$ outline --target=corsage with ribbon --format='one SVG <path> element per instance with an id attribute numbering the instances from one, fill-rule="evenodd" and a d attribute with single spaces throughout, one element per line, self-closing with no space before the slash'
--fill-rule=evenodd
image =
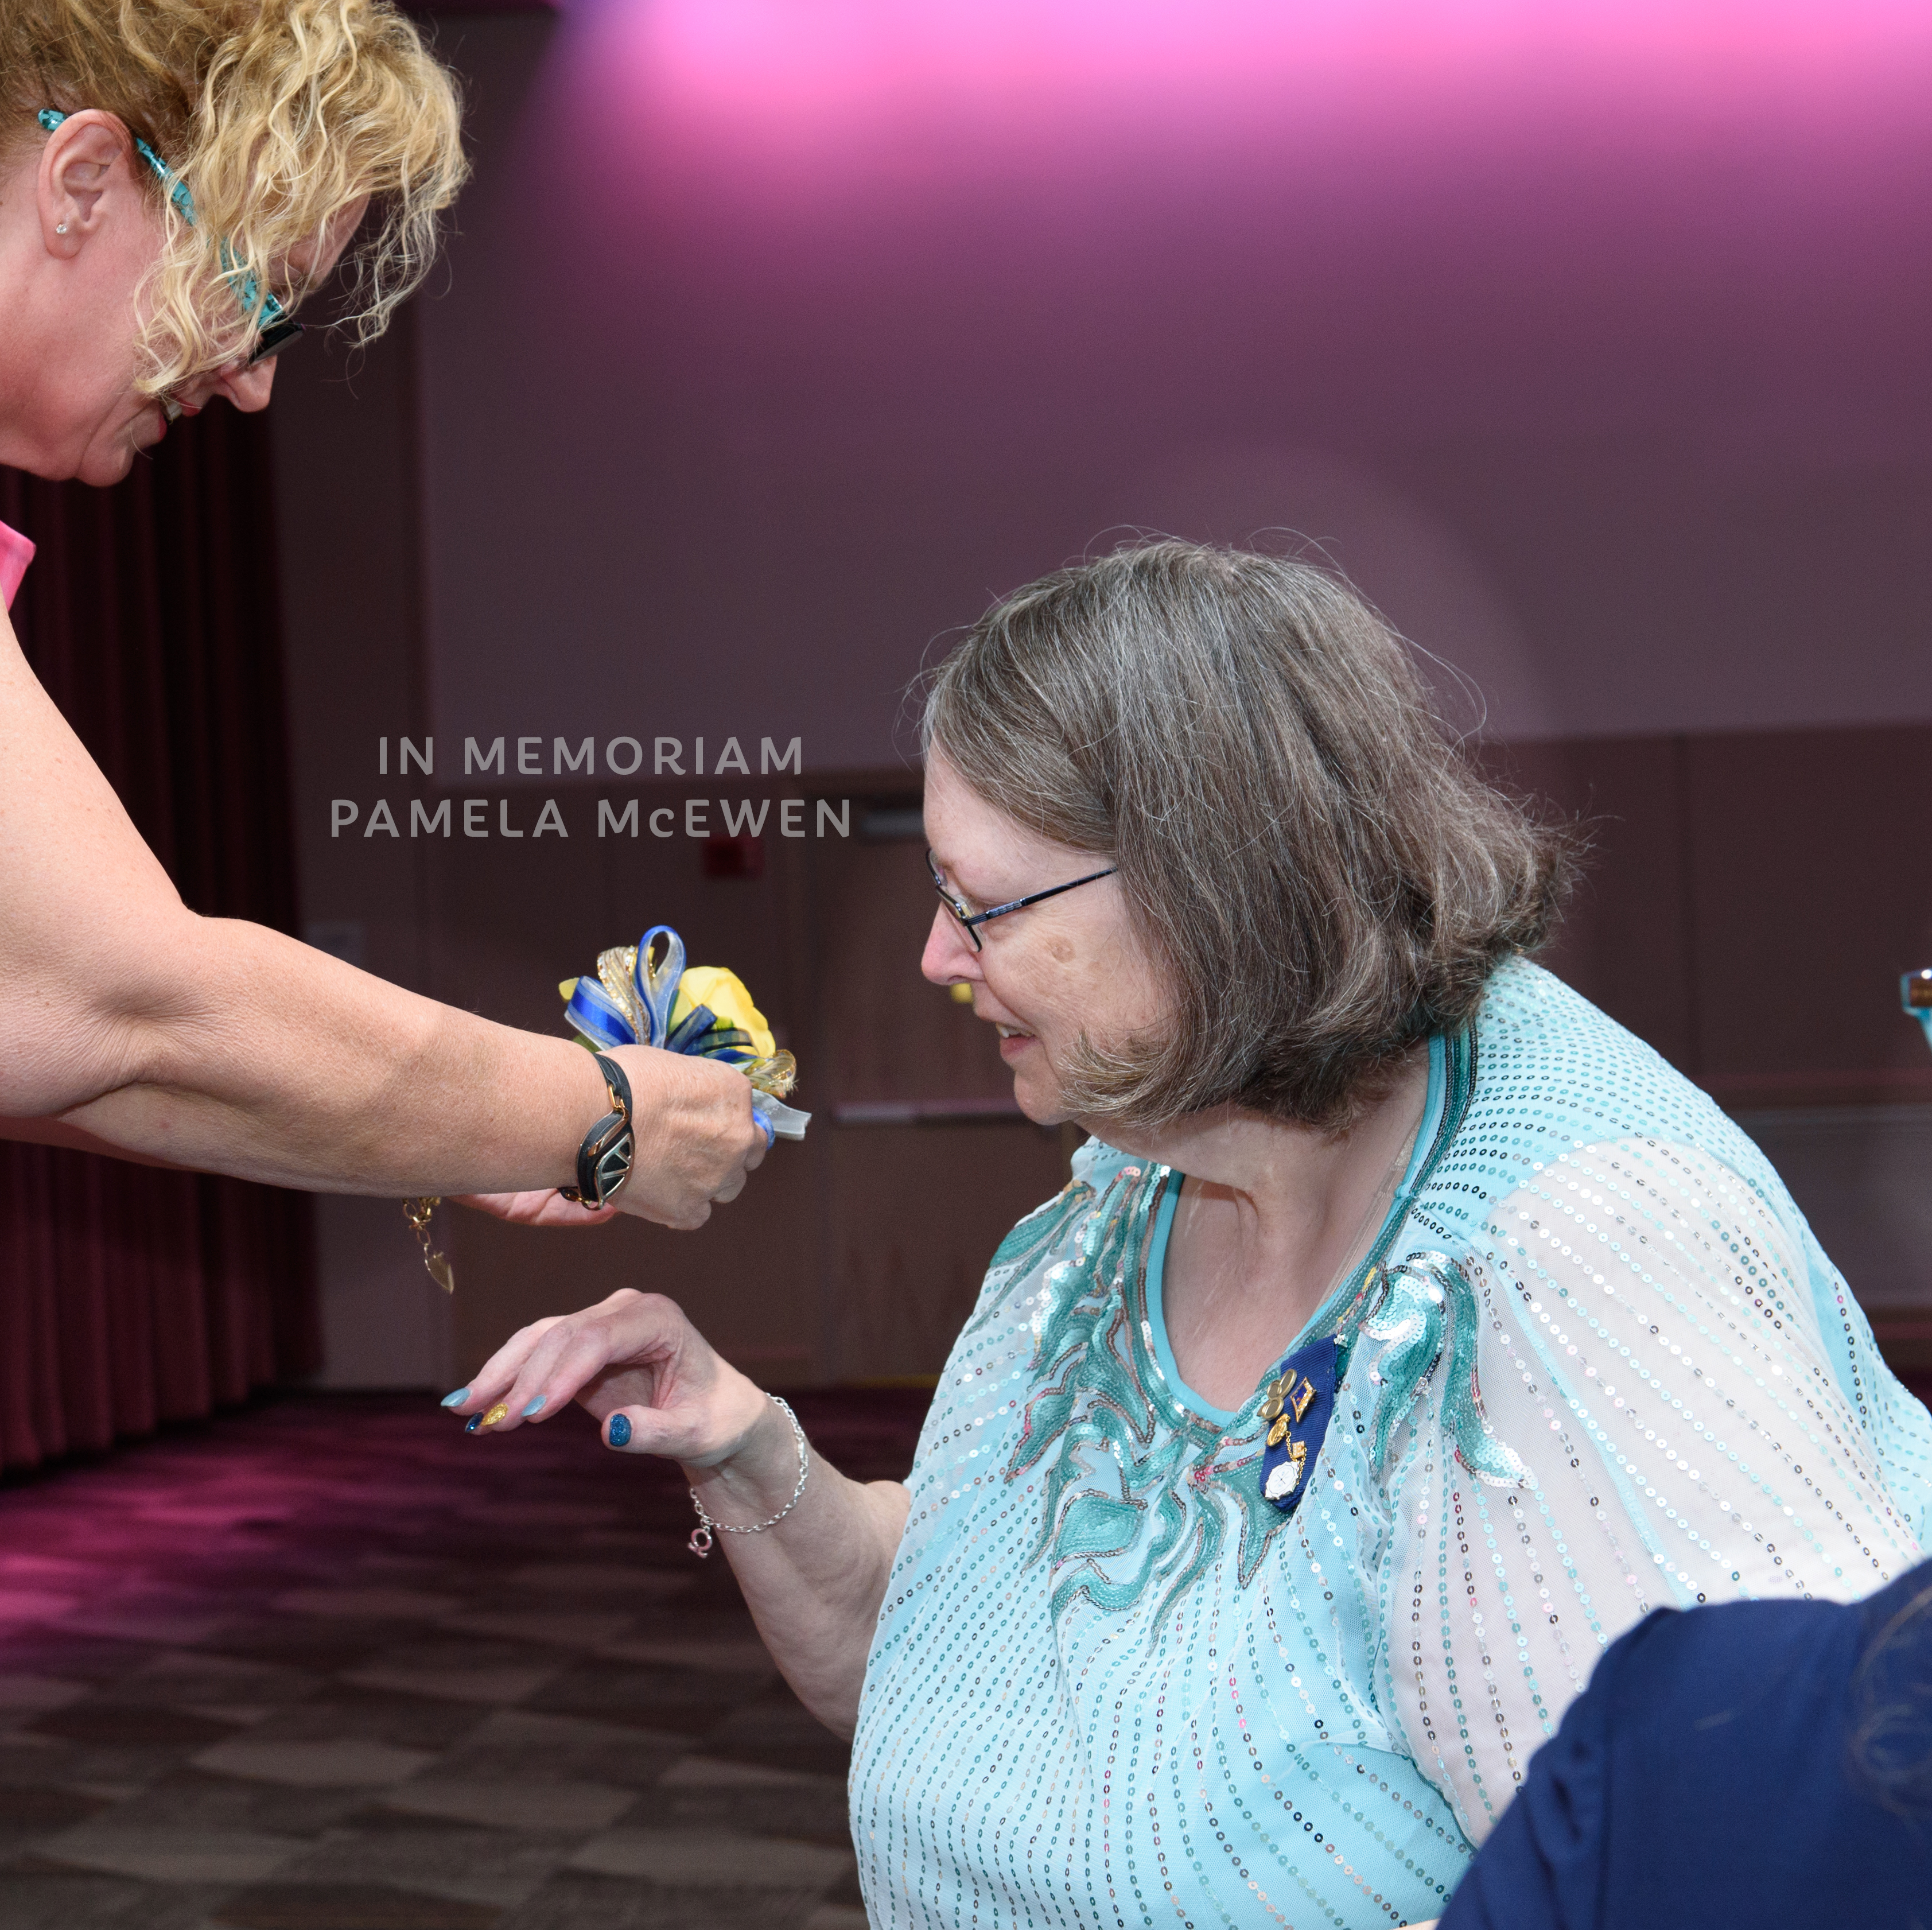
<path id="1" fill-rule="evenodd" d="M 622 1187 L 634 1146 L 629 1089 L 620 1067 L 601 1056 L 608 1047 L 639 1043 L 722 1061 L 742 1070 L 752 1085 L 752 1109 L 769 1146 L 776 1137 L 802 1140 L 810 1115 L 783 1103 L 796 1082 L 796 1063 L 789 1051 L 781 1051 L 743 983 L 728 969 L 686 966 L 683 941 L 673 929 L 661 925 L 646 932 L 635 946 L 612 948 L 599 955 L 596 974 L 563 980 L 559 988 L 579 1042 L 597 1055 L 611 1095 L 612 1111 L 592 1127 L 578 1154 L 578 1186 L 566 1196 L 601 1207 Z M 434 1244 L 430 1220 L 440 1199 L 424 1196 L 405 1202 L 405 1214 L 422 1246 L 426 1271 L 445 1292 L 454 1292 L 454 1277 L 449 1260 Z"/>
<path id="2" fill-rule="evenodd" d="M 674 929 L 662 925 L 645 932 L 636 945 L 613 948 L 600 953 L 596 974 L 562 981 L 558 987 L 580 1042 L 594 1051 L 637 1043 L 722 1061 L 742 1070 L 753 1086 L 752 1107 L 767 1139 L 802 1139 L 810 1115 L 782 1103 L 796 1082 L 796 1064 L 790 1052 L 779 1051 L 763 1016 L 736 974 L 716 967 L 686 967 L 684 943 Z"/>

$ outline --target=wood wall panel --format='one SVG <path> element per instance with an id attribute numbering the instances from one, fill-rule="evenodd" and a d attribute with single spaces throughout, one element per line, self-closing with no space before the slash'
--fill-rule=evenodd
<path id="1" fill-rule="evenodd" d="M 1058 1190 L 1067 1175 L 1059 1133 L 1020 1120 L 847 1128 L 833 1133 L 832 1357 L 836 1379 L 858 1379 L 928 1375 L 938 1372 L 973 1305 L 992 1252 L 1016 1220 Z"/>
<path id="2" fill-rule="evenodd" d="M 1691 1069 L 1699 1060 L 1698 1013 L 1690 967 L 1694 916 L 1688 862 L 1682 742 L 1666 738 L 1612 738 L 1518 746 L 1490 753 L 1489 764 L 1507 785 L 1576 825 L 1587 841 L 1580 883 L 1556 938 L 1540 961 L 1681 1068 Z"/>
<path id="3" fill-rule="evenodd" d="M 1591 839 L 1582 886 L 1544 962 L 1728 1105 L 1775 1106 L 1932 1100 L 1932 1057 L 1898 1008 L 1898 974 L 1932 961 L 1932 843 L 1922 833 L 1924 800 L 1932 784 L 1932 726 L 1872 727 L 1858 729 L 1573 740 L 1491 752 L 1490 766 L 1516 788 L 1585 822 Z"/>
<path id="4" fill-rule="evenodd" d="M 824 1019 L 833 1088 L 839 1101 L 1010 1101 L 1012 1082 L 992 1043 L 992 1029 L 920 974 L 920 962 L 938 906 L 920 842 L 903 839 L 845 845 L 821 842 L 813 848 L 814 923 L 824 989 Z"/>
<path id="5" fill-rule="evenodd" d="M 1928 787 L 1932 787 L 1932 726 L 1709 735 L 1688 740 L 1687 806 L 1691 827 L 1694 993 L 1701 1019 L 1697 1076 L 1720 1098 L 1735 1103 L 1780 1105 L 1932 1097 L 1932 1056 L 1898 1006 L 1900 973 L 1932 962 L 1932 841 L 1924 833 Z"/>
<path id="6" fill-rule="evenodd" d="M 828 1371 L 823 1258 L 824 1157 L 810 1146 L 778 1148 L 738 1201 L 715 1209 L 710 1224 L 695 1233 L 676 1232 L 631 1217 L 581 1231 L 530 1230 L 454 1210 L 443 1217 L 459 1287 L 452 1302 L 458 1379 L 470 1375 L 513 1331 L 532 1320 L 593 1304 L 620 1288 L 664 1293 L 677 1301 L 714 1345 L 750 1374 L 782 1387 L 837 1377 Z M 395 1225 L 399 1240 L 411 1238 L 398 1208 Z M 437 1294 L 425 1276 L 416 1283 L 421 1293 Z"/>
<path id="7" fill-rule="evenodd" d="M 1735 1117 L 1776 1168 L 1822 1245 L 1862 1302 L 1872 1310 L 1912 1310 L 1921 1327 L 1932 1312 L 1932 1104 L 1894 1104 L 1885 1106 L 1837 1106 L 1737 1112 Z M 1918 1358 L 1913 1364 L 1932 1367 L 1932 1360 Z"/>

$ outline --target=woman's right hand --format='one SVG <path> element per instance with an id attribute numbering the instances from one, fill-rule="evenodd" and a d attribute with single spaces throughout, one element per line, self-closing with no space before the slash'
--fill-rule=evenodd
<path id="1" fill-rule="evenodd" d="M 674 1228 L 691 1230 L 705 1223 L 712 1205 L 734 1199 L 764 1155 L 769 1142 L 752 1108 L 752 1088 L 743 1073 L 722 1061 L 642 1046 L 614 1048 L 609 1054 L 623 1069 L 632 1087 L 635 1145 L 630 1177 L 613 1202 L 621 1210 Z"/>
<path id="2" fill-rule="evenodd" d="M 508 1411 L 490 1431 L 506 1432 L 529 1420 L 546 1420 L 574 1398 L 598 1419 L 608 1443 L 629 1452 L 662 1454 L 694 1468 L 717 1466 L 740 1453 L 760 1427 L 779 1418 L 767 1397 L 712 1349 L 674 1301 L 626 1288 L 577 1313 L 538 1321 L 514 1334 L 475 1376 L 453 1411 L 461 1415 L 482 1414 L 502 1403 Z M 610 1441 L 610 1419 L 620 1413 L 629 1425 L 628 1440 Z"/>

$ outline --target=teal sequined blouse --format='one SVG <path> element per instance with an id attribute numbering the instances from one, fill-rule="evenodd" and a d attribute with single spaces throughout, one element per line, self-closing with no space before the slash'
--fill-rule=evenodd
<path id="1" fill-rule="evenodd" d="M 1180 1383 L 1161 1319 L 1160 1265 L 1177 1176 L 1090 1142 L 1068 1186 L 1003 1242 L 936 1392 L 911 1474 L 911 1509 L 869 1655 L 850 1776 L 852 1823 L 871 1921 L 891 1926 L 1394 1925 L 1433 1917 L 1606 1643 L 1654 1606 L 1766 1595 L 1864 1596 L 1916 1562 L 1932 1511 L 1932 1418 L 1882 1366 L 1862 1315 L 1762 1154 L 1708 1100 L 1644 1046 L 1538 967 L 1516 961 L 1498 970 L 1471 1034 L 1432 1043 L 1429 1100 L 1415 1153 L 1366 1271 L 1282 1346 L 1339 1342 L 1334 1412 L 1288 1515 L 1261 1495 L 1266 1382 L 1238 1413 L 1215 1409 Z"/>

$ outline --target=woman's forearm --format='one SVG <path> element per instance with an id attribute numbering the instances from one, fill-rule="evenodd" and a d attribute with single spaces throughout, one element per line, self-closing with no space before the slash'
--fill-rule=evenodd
<path id="1" fill-rule="evenodd" d="M 180 1170 L 172 1163 L 112 1143 L 58 1118 L 0 1118 L 0 1139 L 112 1156 L 128 1162 L 170 1170 Z"/>
<path id="2" fill-rule="evenodd" d="M 184 915 L 132 971 L 120 974 L 96 1006 L 94 1079 L 103 1087 L 55 1116 L 92 1139 L 142 1158 L 318 1190 L 356 1193 L 478 1193 L 569 1183 L 577 1143 L 606 1103 L 602 1079 L 588 1055 L 566 1040 L 519 1032 L 422 999 L 263 927 Z"/>
<path id="3" fill-rule="evenodd" d="M 145 1163 L 214 1172 L 312 1190 L 382 1195 L 532 1196 L 571 1184 L 584 1133 L 609 1107 L 607 1085 L 590 1055 L 565 1038 L 526 1033 L 424 999 L 261 926 L 194 917 L 176 903 L 150 923 L 146 944 L 101 956 L 94 973 L 8 1031 L 0 1010 L 0 1134 L 115 1153 Z M 701 1225 L 713 1201 L 734 1197 L 760 1154 L 748 1082 L 724 1064 L 634 1046 L 613 1049 L 632 1087 L 635 1158 L 619 1208 L 676 1227 Z"/>
<path id="4" fill-rule="evenodd" d="M 0 1134 L 80 1140 L 146 1160 L 329 1190 L 483 1193 L 567 1184 L 583 1132 L 604 1108 L 596 1067 L 566 1040 L 518 1033 L 422 999 L 263 927 L 190 913 L 86 752 L 35 680 L 0 615 Z"/>
<path id="5" fill-rule="evenodd" d="M 103 778 L 32 676 L 0 614 L 0 1136 L 39 1138 L 314 1190 L 381 1193 L 502 1194 L 554 1188 L 572 1181 L 577 1147 L 608 1105 L 602 1081 L 588 1055 L 564 1039 L 519 1032 L 420 998 L 260 926 L 200 917 L 188 911 Z M 636 1159 L 620 1206 L 674 1226 L 694 1226 L 740 1187 L 762 1145 L 746 1080 L 725 1066 L 638 1047 L 618 1051 L 635 1099 Z"/>
<path id="6" fill-rule="evenodd" d="M 764 1533 L 718 1535 L 761 1636 L 784 1676 L 808 1709 L 842 1736 L 854 1733 L 870 1644 L 910 1507 L 909 1492 L 898 1482 L 852 1482 L 812 1450 L 806 1483 L 791 1514 Z M 767 1400 L 768 1415 L 742 1451 L 720 1467 L 686 1467 L 686 1474 L 713 1520 L 733 1526 L 765 1521 L 782 1509 L 795 1490 L 799 1466 L 796 1439 L 783 1414 Z"/>

